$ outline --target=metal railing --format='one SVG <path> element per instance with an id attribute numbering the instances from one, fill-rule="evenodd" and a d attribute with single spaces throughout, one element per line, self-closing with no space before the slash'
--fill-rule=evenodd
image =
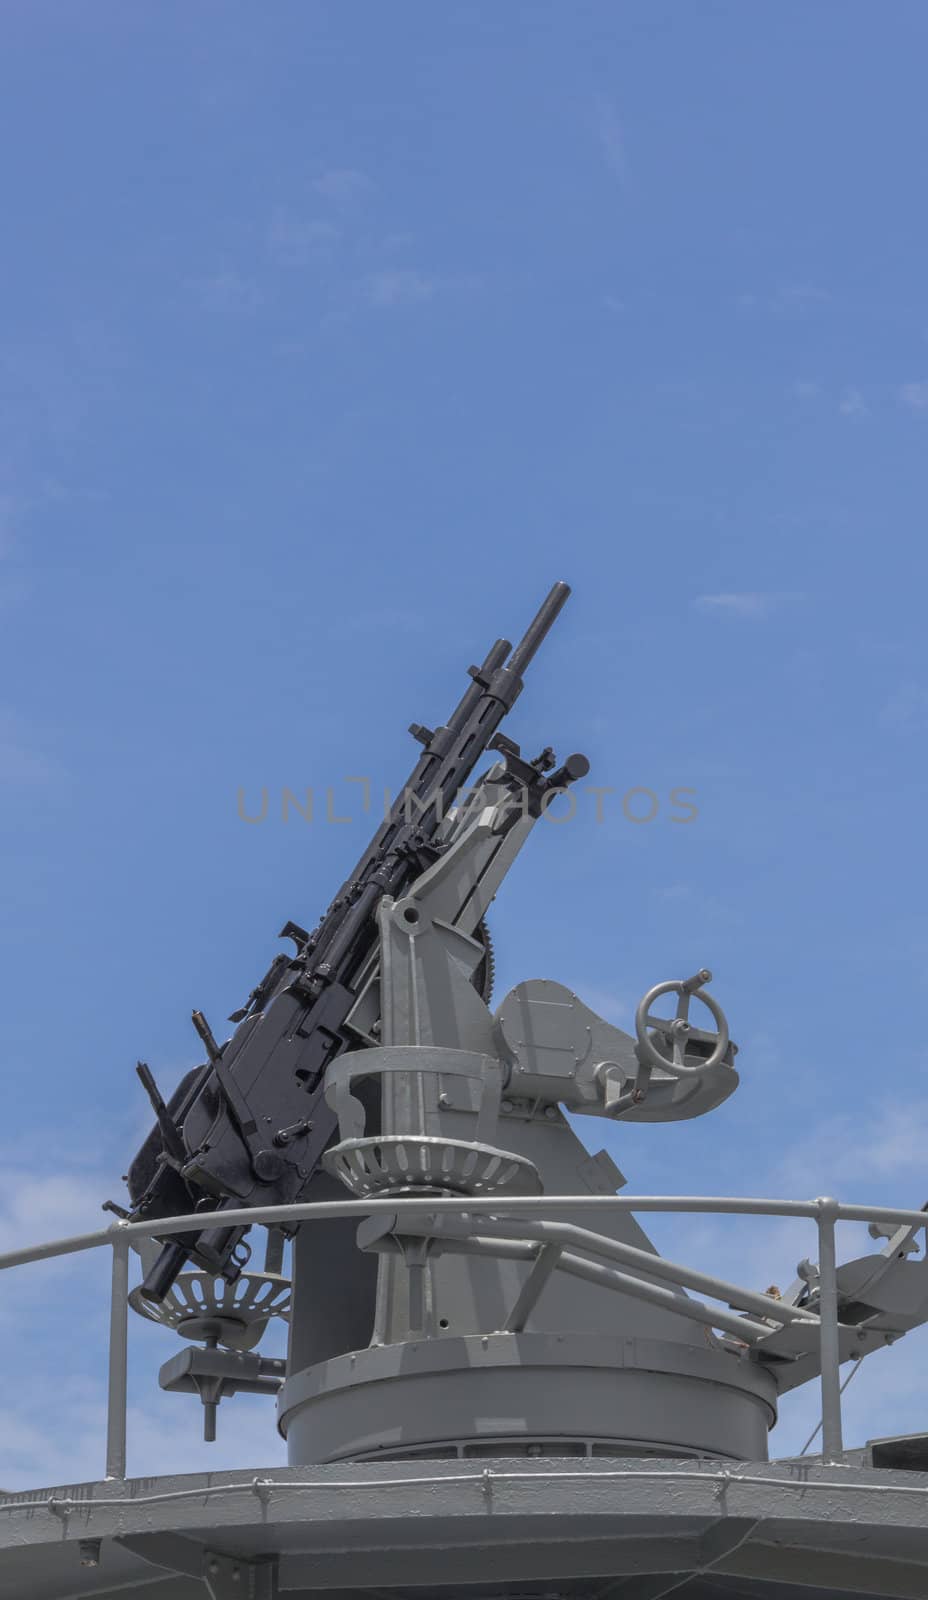
<path id="1" fill-rule="evenodd" d="M 923 1228 L 928 1226 L 926 1211 L 840 1203 L 829 1196 L 809 1201 L 704 1196 L 588 1195 L 579 1196 L 483 1197 L 411 1197 L 317 1202 L 223 1212 L 223 1226 L 261 1224 L 274 1226 L 386 1214 L 413 1217 L 445 1213 L 546 1216 L 553 1213 L 587 1211 L 764 1216 L 813 1219 L 818 1229 L 819 1301 L 818 1307 L 823 1460 L 838 1461 L 843 1451 L 840 1373 L 840 1332 L 835 1237 L 835 1223 L 845 1221 Z M 151 1223 L 116 1222 L 104 1229 L 0 1254 L 0 1270 L 108 1246 L 112 1251 L 108 1365 L 105 1479 L 112 1481 L 126 1478 L 129 1256 L 133 1240 L 163 1237 L 167 1230 L 164 1218 Z M 687 1273 L 709 1295 L 724 1299 L 733 1286 L 708 1274 Z M 203 1214 L 170 1218 L 170 1235 L 202 1230 Z M 712 1308 L 705 1308 L 704 1321 L 713 1322 Z M 726 1313 L 719 1313 L 719 1325 L 725 1325 Z"/>

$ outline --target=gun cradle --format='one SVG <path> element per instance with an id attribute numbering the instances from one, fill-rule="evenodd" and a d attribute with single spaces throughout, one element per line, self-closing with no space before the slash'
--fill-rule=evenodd
<path id="1" fill-rule="evenodd" d="M 145 1063 L 138 1067 L 159 1121 L 129 1169 L 133 1216 L 150 1220 L 198 1210 L 211 1217 L 200 1233 L 169 1238 L 143 1288 L 147 1299 L 161 1300 L 189 1256 L 206 1269 L 233 1277 L 240 1268 L 235 1252 L 246 1228 L 222 1228 L 220 1212 L 230 1206 L 284 1203 L 298 1198 L 318 1166 L 335 1124 L 322 1096 L 323 1072 L 356 1039 L 373 1044 L 377 1031 L 379 918 L 383 906 L 404 894 L 424 868 L 451 850 L 461 816 L 448 822 L 444 807 L 470 782 L 477 763 L 491 748 L 501 752 L 493 793 L 507 794 L 506 814 L 498 812 L 484 846 L 486 891 L 481 902 L 472 882 L 457 901 L 452 919 L 462 951 L 475 944 L 474 933 L 510 857 L 552 791 L 559 792 L 590 769 L 585 757 L 572 755 L 558 770 L 550 748 L 529 762 L 498 728 L 522 691 L 523 675 L 569 595 L 569 586 L 557 583 L 514 650 L 506 639 L 496 640 L 481 665 L 468 668 L 470 683 L 446 723 L 432 729 L 416 724 L 411 731 L 424 748 L 400 796 L 312 935 L 290 922 L 283 932 L 297 944 L 294 957 L 279 956 L 233 1020 L 240 1024 L 233 1038 L 219 1048 L 202 1014 L 194 1011 L 193 1021 L 208 1050 L 209 1064 L 190 1075 L 166 1106 Z M 473 978 L 481 960 L 490 961 L 484 948 L 470 969 Z M 363 997 L 354 1028 L 347 1021 Z"/>

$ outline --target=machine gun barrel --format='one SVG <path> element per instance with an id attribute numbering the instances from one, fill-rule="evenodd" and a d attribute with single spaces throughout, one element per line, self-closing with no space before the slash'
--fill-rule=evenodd
<path id="1" fill-rule="evenodd" d="M 511 709 L 522 690 L 522 673 L 530 663 L 571 592 L 564 581 L 554 585 L 514 651 L 506 639 L 497 640 L 480 667 L 469 669 L 473 680 L 446 725 L 435 730 L 415 729 L 416 736 L 427 740 L 425 750 L 385 822 L 334 904 L 334 910 L 347 903 L 351 909 L 336 919 L 328 917 L 313 941 L 314 972 L 330 980 L 347 961 L 350 969 L 340 981 L 349 981 L 357 964 L 351 961 L 352 954 L 367 955 L 357 947 L 376 903 L 383 893 L 395 894 L 410 874 L 401 854 L 414 834 L 425 836 L 436 831 L 443 808 L 468 779 L 506 713 Z M 410 798 L 417 802 L 418 818 L 410 817 Z"/>
<path id="2" fill-rule="evenodd" d="M 438 818 L 435 801 L 449 797 L 454 781 L 447 776 L 447 759 L 485 700 L 487 686 L 507 661 L 512 648 L 508 639 L 497 639 L 480 666 L 469 668 L 472 681 L 445 726 L 432 730 L 413 724 L 410 730 L 426 746 L 386 818 L 310 940 L 306 953 L 313 958 L 313 971 L 327 977 L 344 958 L 357 932 L 367 919 L 373 900 L 386 891 L 384 868 L 389 856 L 410 832 L 412 804 L 419 813 L 416 832 L 422 833 L 434 828 Z M 468 774 L 484 749 L 485 743 L 471 754 L 466 769 Z M 364 893 L 372 880 L 379 892 L 373 896 Z"/>
<path id="3" fill-rule="evenodd" d="M 284 932 L 297 941 L 295 957 L 279 956 L 235 1019 L 240 1026 L 221 1050 L 211 1038 L 210 1063 L 187 1078 L 165 1112 L 180 1128 L 189 1159 L 165 1164 L 156 1127 L 129 1173 L 135 1215 L 168 1219 L 190 1207 L 191 1196 L 204 1210 L 204 1232 L 172 1239 L 166 1226 L 162 1251 L 141 1289 L 146 1298 L 162 1300 L 189 1255 L 210 1272 L 235 1271 L 233 1253 L 247 1228 L 223 1229 L 220 1218 L 223 1207 L 288 1203 L 303 1193 L 334 1130 L 335 1116 L 322 1097 L 325 1069 L 353 1038 L 346 1024 L 378 938 L 376 909 L 383 896 L 399 897 L 433 858 L 445 811 L 465 786 L 523 687 L 522 677 L 570 593 L 567 583 L 556 583 L 514 651 L 506 638 L 497 640 L 480 666 L 468 668 L 472 680 L 445 725 L 411 730 L 425 747 L 397 801 L 311 936 L 289 923 Z M 280 1143 L 260 1128 L 305 1127 L 302 1138 Z"/>
<path id="4" fill-rule="evenodd" d="M 523 637 L 514 650 L 507 664 L 508 669 L 515 677 L 521 677 L 535 655 L 571 593 L 570 586 L 565 582 L 560 581 L 555 583 Z"/>

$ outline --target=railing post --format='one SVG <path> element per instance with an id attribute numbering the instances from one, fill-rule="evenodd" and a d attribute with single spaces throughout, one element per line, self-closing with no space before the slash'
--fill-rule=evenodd
<path id="1" fill-rule="evenodd" d="M 129 1239 L 120 1233 L 121 1224 L 117 1222 L 112 1230 L 112 1267 L 109 1342 L 106 1461 L 106 1478 L 121 1480 L 126 1477 L 126 1430 L 128 1345 Z"/>
<path id="2" fill-rule="evenodd" d="M 835 1227 L 838 1204 L 832 1197 L 817 1198 L 820 1279 L 819 1290 L 821 1391 L 822 1421 L 822 1452 L 824 1461 L 836 1461 L 842 1458 L 843 1448 L 840 1385 L 840 1355 L 836 1266 Z"/>

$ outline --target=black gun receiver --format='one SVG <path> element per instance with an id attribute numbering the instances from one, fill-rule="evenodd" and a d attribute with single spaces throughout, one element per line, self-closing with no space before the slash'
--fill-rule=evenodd
<path id="1" fill-rule="evenodd" d="M 222 1226 L 222 1209 L 294 1203 L 303 1195 L 335 1130 L 336 1118 L 322 1096 L 326 1067 L 344 1048 L 360 1046 L 345 1024 L 358 999 L 358 985 L 378 942 L 376 909 L 383 895 L 398 897 L 440 854 L 443 811 L 469 782 L 476 765 L 488 750 L 499 750 L 512 780 L 533 807 L 589 769 L 584 757 L 572 757 L 555 773 L 549 749 L 532 763 L 521 760 L 516 745 L 496 731 L 522 691 L 524 673 L 570 593 L 567 583 L 555 584 L 517 648 L 497 639 L 481 665 L 469 667 L 471 682 L 446 724 L 433 730 L 414 724 L 410 730 L 425 748 L 388 816 L 312 934 L 290 922 L 280 936 L 294 941 L 294 954 L 278 954 L 242 1009 L 229 1019 L 238 1025 L 230 1039 L 219 1047 L 201 1013 L 193 1012 L 194 1024 L 206 1048 L 207 1062 L 189 1072 L 165 1104 L 146 1065 L 138 1070 L 158 1118 L 127 1174 L 133 1219 L 150 1221 L 203 1210 L 204 1230 L 172 1237 L 166 1228 L 161 1253 L 141 1288 L 153 1302 L 163 1299 L 188 1259 L 207 1272 L 233 1280 L 241 1269 L 245 1227 Z"/>

